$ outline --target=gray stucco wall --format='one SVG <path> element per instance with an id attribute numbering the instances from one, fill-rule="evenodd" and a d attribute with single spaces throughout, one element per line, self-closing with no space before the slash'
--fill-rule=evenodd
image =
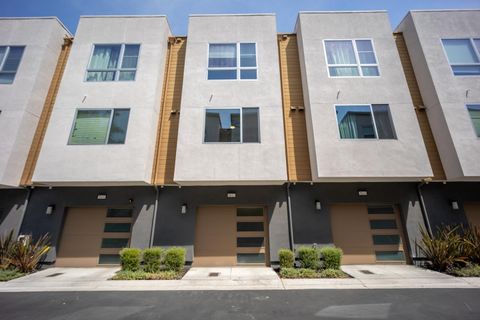
<path id="1" fill-rule="evenodd" d="M 235 186 L 223 187 L 167 187 L 160 189 L 159 205 L 155 228 L 154 245 L 159 246 L 184 246 L 187 250 L 187 261 L 192 261 L 194 253 L 195 225 L 196 210 L 198 206 L 207 205 L 259 205 L 266 206 L 268 211 L 270 257 L 270 261 L 278 261 L 278 249 L 289 247 L 287 205 L 285 189 L 283 186 L 271 186 L 257 187 Z M 225 196 L 230 191 L 236 192 L 237 196 L 232 200 Z M 186 214 L 181 214 L 181 204 L 187 204 L 188 210 Z"/>
<path id="2" fill-rule="evenodd" d="M 68 207 L 75 207 L 84 206 L 88 207 L 97 206 L 129 206 L 133 208 L 133 213 L 134 221 L 132 229 L 131 242 L 131 246 L 141 248 L 148 247 L 151 233 L 151 225 L 154 211 L 155 191 L 153 187 L 116 187 L 94 188 L 78 188 L 37 188 L 33 189 L 21 229 L 21 234 L 31 234 L 35 238 L 49 232 L 52 248 L 47 257 L 46 261 L 54 261 L 56 256 L 57 247 L 59 243 L 63 224 Z M 51 204 L 55 205 L 55 209 L 52 215 L 45 215 L 46 207 Z M 97 193 L 107 193 L 107 200 L 97 200 Z M 128 199 L 133 199 L 132 204 Z"/>
<path id="3" fill-rule="evenodd" d="M 14 230 L 14 235 L 16 236 L 20 229 L 24 214 L 26 199 L 27 201 L 28 191 L 25 189 L 0 189 L 0 236 L 7 234 L 10 230 Z"/>
<path id="4" fill-rule="evenodd" d="M 376 204 L 391 203 L 399 206 L 403 225 L 408 239 L 407 243 L 412 257 L 415 257 L 415 241 L 420 240 L 420 226 L 424 226 L 423 218 L 418 199 L 415 183 L 327 183 L 323 184 L 301 184 L 291 185 L 290 189 L 295 247 L 316 244 L 320 247 L 333 244 L 330 220 L 329 205 L 336 203 L 361 203 Z M 368 196 L 362 197 L 358 196 L 358 189 L 364 189 L 368 191 Z M 315 200 L 320 200 L 322 207 L 321 211 L 315 210 Z"/>

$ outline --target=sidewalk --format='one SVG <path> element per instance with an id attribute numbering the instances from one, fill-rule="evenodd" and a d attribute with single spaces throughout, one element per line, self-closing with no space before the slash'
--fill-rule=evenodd
<path id="1" fill-rule="evenodd" d="M 115 281 L 109 280 L 119 268 L 50 268 L 25 277 L 6 282 L 0 283 L 0 292 L 29 292 L 52 291 L 148 291 L 157 290 L 161 291 L 176 290 L 276 290 L 309 289 L 357 289 L 420 288 L 480 288 L 480 278 L 458 278 L 408 265 L 357 265 L 353 266 L 343 266 L 342 269 L 354 278 L 344 279 L 280 279 L 272 269 L 263 267 L 249 268 L 245 267 L 229 268 L 191 268 L 182 280 L 171 280 Z"/>

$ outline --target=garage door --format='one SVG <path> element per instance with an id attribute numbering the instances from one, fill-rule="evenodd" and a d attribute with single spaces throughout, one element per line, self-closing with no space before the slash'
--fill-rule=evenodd
<path id="1" fill-rule="evenodd" d="M 398 211 L 394 206 L 390 205 L 343 204 L 331 205 L 331 221 L 334 244 L 339 247 L 344 251 L 343 264 L 362 264 L 385 263 L 405 263 L 405 253 L 402 227 Z"/>
<path id="2" fill-rule="evenodd" d="M 100 265 L 110 265 L 119 263 L 119 252 L 121 248 L 129 246 L 132 222 L 132 210 L 123 208 L 69 208 L 67 212 L 61 237 L 56 262 L 56 266 L 70 267 L 92 267 Z"/>
<path id="3" fill-rule="evenodd" d="M 250 265 L 254 264 L 265 265 L 268 258 L 266 255 L 268 240 L 265 216 L 265 211 L 263 207 L 210 206 L 198 207 L 196 218 L 194 257 L 193 266 L 221 266 Z"/>
<path id="4" fill-rule="evenodd" d="M 480 229 L 480 203 L 465 203 L 464 206 L 465 213 L 467 217 L 468 221 L 471 226 L 475 226 Z"/>

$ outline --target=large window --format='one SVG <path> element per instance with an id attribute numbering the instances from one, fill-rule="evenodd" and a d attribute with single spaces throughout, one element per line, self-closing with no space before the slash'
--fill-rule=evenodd
<path id="1" fill-rule="evenodd" d="M 380 104 L 376 105 L 336 106 L 336 113 L 340 136 L 343 139 L 395 139 L 396 137 L 390 114 L 388 105 L 384 104 Z"/>
<path id="2" fill-rule="evenodd" d="M 210 44 L 209 47 L 208 72 L 208 80 L 234 80 L 238 79 L 245 80 L 252 80 L 257 79 L 257 70 L 256 47 L 255 43 L 236 43 L 231 44 Z"/>
<path id="3" fill-rule="evenodd" d="M 0 84 L 9 84 L 13 83 L 16 74 L 25 48 L 24 46 L 0 46 Z"/>
<path id="4" fill-rule="evenodd" d="M 69 144 L 74 145 L 107 144 L 123 144 L 125 141 L 130 109 L 78 109 L 75 120 L 69 140 Z"/>
<path id="5" fill-rule="evenodd" d="M 473 124 L 473 126 L 477 136 L 480 137 L 480 104 L 476 104 L 478 105 L 467 105 L 467 108 L 471 119 Z"/>
<path id="6" fill-rule="evenodd" d="M 324 40 L 328 71 L 331 77 L 372 77 L 379 76 L 379 69 L 372 40 L 359 39 L 355 40 Z"/>
<path id="7" fill-rule="evenodd" d="M 87 71 L 86 81 L 131 81 L 135 80 L 140 45 L 136 44 L 106 45 L 96 44 L 94 47 Z"/>
<path id="8" fill-rule="evenodd" d="M 206 109 L 204 142 L 217 142 L 256 143 L 260 142 L 259 125 L 259 108 L 240 108 L 235 109 Z"/>
<path id="9" fill-rule="evenodd" d="M 480 75 L 480 39 L 442 39 L 442 41 L 448 60 L 453 72 L 457 76 L 469 76 Z"/>

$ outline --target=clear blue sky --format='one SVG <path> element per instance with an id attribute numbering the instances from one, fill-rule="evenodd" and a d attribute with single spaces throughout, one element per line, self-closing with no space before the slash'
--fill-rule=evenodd
<path id="1" fill-rule="evenodd" d="M 2 0 L 0 15 L 5 17 L 36 16 L 57 16 L 74 34 L 80 15 L 150 14 L 167 14 L 174 35 L 185 35 L 187 30 L 188 15 L 194 13 L 277 13 L 278 32 L 292 32 L 298 11 L 345 10 L 366 10 L 383 9 L 389 11 L 392 27 L 396 26 L 407 12 L 412 9 L 476 8 L 480 8 L 480 0 Z"/>

